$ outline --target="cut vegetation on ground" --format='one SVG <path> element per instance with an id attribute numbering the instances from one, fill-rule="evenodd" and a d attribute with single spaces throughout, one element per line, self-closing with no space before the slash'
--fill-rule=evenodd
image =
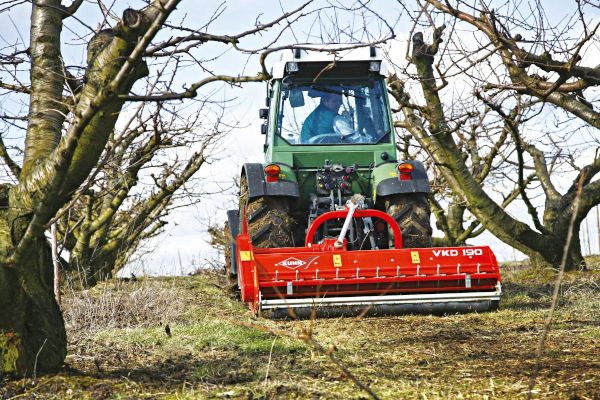
<path id="1" fill-rule="evenodd" d="M 88 291 L 68 293 L 63 305 L 69 338 L 67 364 L 61 373 L 13 381 L 0 381 L 0 399 L 23 398 L 233 398 L 252 399 L 291 398 L 361 399 L 370 397 L 323 354 L 301 340 L 277 335 L 258 329 L 237 325 L 233 321 L 297 335 L 301 335 L 300 323 L 310 332 L 312 322 L 279 322 L 253 318 L 241 303 L 230 300 L 220 286 L 226 284 L 212 275 L 204 274 L 195 277 L 143 279 L 133 282 L 113 281 Z M 500 311 L 494 313 L 439 316 L 402 316 L 356 320 L 348 318 L 316 320 L 312 326 L 313 338 L 338 359 L 363 383 L 384 399 L 443 399 L 463 398 L 502 399 L 525 398 L 535 363 L 534 353 L 543 327 L 553 288 L 555 275 L 549 272 L 542 278 L 520 264 L 502 266 L 505 292 Z M 600 399 L 600 261 L 591 259 L 590 271 L 569 273 L 565 278 L 558 307 L 541 361 L 542 366 L 531 398 Z"/>

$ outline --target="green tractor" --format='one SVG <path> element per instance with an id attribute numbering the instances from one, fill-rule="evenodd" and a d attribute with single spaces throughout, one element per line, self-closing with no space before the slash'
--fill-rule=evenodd
<path id="1" fill-rule="evenodd" d="M 419 161 L 398 159 L 392 118 L 385 80 L 388 68 L 377 47 L 357 47 L 336 52 L 332 45 L 321 46 L 305 46 L 288 50 L 273 67 L 272 77 L 267 86 L 266 108 L 260 110 L 260 117 L 265 119 L 261 132 L 264 136 L 265 163 L 246 163 L 241 170 L 239 210 L 228 210 L 228 230 L 232 239 L 229 260 L 229 278 L 234 288 L 237 281 L 235 238 L 244 231 L 244 219 L 253 247 L 272 248 L 303 246 L 308 226 L 321 214 L 343 208 L 349 199 L 361 207 L 384 211 L 396 220 L 402 232 L 403 248 L 431 247 L 430 209 L 427 198 L 430 188 L 424 165 Z M 365 218 L 353 221 L 346 236 L 349 250 L 380 249 L 392 248 L 393 240 L 391 229 L 384 222 Z M 324 223 L 317 232 L 315 240 L 339 235 L 344 220 Z"/>

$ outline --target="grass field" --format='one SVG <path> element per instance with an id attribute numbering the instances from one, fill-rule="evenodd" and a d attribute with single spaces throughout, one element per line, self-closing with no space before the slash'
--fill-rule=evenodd
<path id="1" fill-rule="evenodd" d="M 69 292 L 63 305 L 69 338 L 68 354 L 65 367 L 60 373 L 13 381 L 0 381 L 0 399 L 57 398 L 133 398 L 347 399 L 370 398 L 329 357 L 297 337 L 312 331 L 311 338 L 330 351 L 353 375 L 382 399 L 503 399 L 526 398 L 535 360 L 534 355 L 550 302 L 555 276 L 552 272 L 534 275 L 525 265 L 514 264 L 501 266 L 505 294 L 499 311 L 494 313 L 439 316 L 403 316 L 376 318 L 279 322 L 253 318 L 242 304 L 230 300 L 220 287 L 225 284 L 212 274 L 181 278 L 142 279 L 135 282 L 112 281 L 85 292 Z M 561 288 L 561 297 L 541 360 L 541 368 L 531 398 L 600 399 L 600 260 L 589 259 L 590 271 L 568 273 Z"/>

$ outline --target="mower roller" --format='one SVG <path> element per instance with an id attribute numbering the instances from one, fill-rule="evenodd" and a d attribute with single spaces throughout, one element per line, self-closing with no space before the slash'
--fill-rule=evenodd
<path id="1" fill-rule="evenodd" d="M 378 48 L 354 46 L 343 51 L 340 45 L 311 46 L 305 45 L 287 51 L 273 68 L 267 88 L 267 108 L 260 109 L 260 117 L 266 120 L 260 130 L 265 136 L 264 148 L 266 163 L 244 163 L 240 177 L 239 209 L 227 211 L 231 246 L 228 252 L 228 274 L 231 290 L 257 314 L 274 318 L 324 316 L 485 311 L 497 309 L 501 293 L 500 276 L 495 256 L 488 246 L 433 248 L 428 197 L 431 190 L 424 165 L 416 160 L 398 159 L 392 117 L 385 80 L 387 68 Z"/>

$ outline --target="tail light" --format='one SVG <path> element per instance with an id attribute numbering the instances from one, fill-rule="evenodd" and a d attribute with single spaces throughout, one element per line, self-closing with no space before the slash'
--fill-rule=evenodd
<path id="1" fill-rule="evenodd" d="M 278 180 L 278 175 L 280 171 L 280 167 L 278 165 L 274 164 L 270 164 L 266 166 L 264 170 L 266 175 L 267 175 L 266 178 L 267 182 L 277 182 Z"/>
<path id="2" fill-rule="evenodd" d="M 409 163 L 402 163 L 398 165 L 399 177 L 400 180 L 411 180 L 412 178 L 411 174 L 414 169 L 413 165 Z"/>

